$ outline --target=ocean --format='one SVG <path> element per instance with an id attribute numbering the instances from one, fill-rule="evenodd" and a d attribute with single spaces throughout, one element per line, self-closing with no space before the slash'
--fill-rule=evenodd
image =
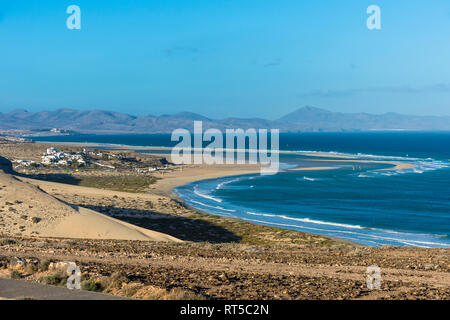
<path id="1" fill-rule="evenodd" d="M 423 247 L 450 247 L 450 132 L 343 132 L 339 133 L 292 133 L 280 134 L 280 150 L 325 153 L 331 156 L 350 156 L 365 160 L 397 161 L 414 164 L 413 168 L 394 170 L 381 170 L 387 165 L 376 163 L 349 163 L 323 162 L 324 166 L 332 164 L 337 169 L 322 171 L 289 171 L 308 162 L 305 156 L 293 153 L 280 155 L 281 172 L 271 176 L 255 174 L 198 181 L 176 188 L 177 194 L 193 207 L 208 213 L 236 218 L 261 224 L 325 235 L 348 240 L 371 246 L 393 245 Z M 169 135 L 78 135 L 80 136 L 34 137 L 34 141 L 71 142 L 85 142 L 135 146 L 173 146 Z"/>

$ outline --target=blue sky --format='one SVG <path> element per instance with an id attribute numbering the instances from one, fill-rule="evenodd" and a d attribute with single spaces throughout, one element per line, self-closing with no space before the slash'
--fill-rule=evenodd
<path id="1" fill-rule="evenodd" d="M 390 112 L 424 115 L 450 115 L 450 0 L 389 0 L 293 1 L 283 0 L 228 0 L 92 1 L 88 0 L 48 1 L 0 0 L 0 112 L 6 112 L 19 108 L 34 111 L 62 108 L 87 109 L 104 109 L 142 115 L 154 115 L 190 111 L 218 118 L 227 116 L 277 118 L 301 106 L 310 105 L 335 111 L 379 113 Z M 67 30 L 66 25 L 66 9 L 71 3 L 81 7 L 82 30 Z M 366 7 L 376 3 L 381 9 L 381 30 L 368 30 L 366 26 Z"/>

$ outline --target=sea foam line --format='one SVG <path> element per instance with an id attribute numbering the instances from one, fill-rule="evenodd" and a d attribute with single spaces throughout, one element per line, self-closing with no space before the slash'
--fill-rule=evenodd
<path id="1" fill-rule="evenodd" d="M 372 234 L 354 232 L 341 230 L 331 230 L 316 228 L 309 227 L 298 225 L 286 224 L 266 221 L 246 218 L 241 218 L 244 220 L 257 223 L 276 226 L 310 230 L 317 231 L 323 234 L 334 235 L 334 234 L 338 237 L 344 237 L 340 234 L 350 234 L 354 235 L 359 236 L 358 240 L 361 241 L 362 240 L 366 241 L 375 242 L 373 240 L 369 240 L 366 238 L 377 239 L 383 241 L 388 241 L 395 242 L 411 246 L 423 247 L 430 248 L 430 246 L 425 246 L 422 244 L 427 244 L 432 246 L 445 247 L 449 247 L 449 245 L 445 243 L 434 242 L 413 240 L 398 238 L 385 237 L 377 235 L 370 235 Z M 345 238 L 349 238 L 346 235 Z"/>
<path id="2" fill-rule="evenodd" d="M 450 164 L 439 160 L 422 160 L 416 161 L 411 163 L 415 166 L 411 168 L 406 168 L 395 170 L 386 171 L 376 170 L 370 170 L 363 174 L 359 174 L 358 177 L 363 178 L 367 178 L 377 176 L 393 176 L 407 173 L 422 174 L 425 172 L 433 171 L 441 169 L 449 168 Z"/>
<path id="3" fill-rule="evenodd" d="M 225 181 L 220 183 L 216 186 L 216 190 L 219 190 L 223 188 L 223 186 L 228 184 L 242 180 L 244 178 L 236 178 L 238 179 L 234 179 L 227 181 Z"/>
<path id="4" fill-rule="evenodd" d="M 347 157 L 357 159 L 373 159 L 378 160 L 376 159 L 383 160 L 407 160 L 411 161 L 426 160 L 435 160 L 431 158 L 424 159 L 408 157 L 396 156 L 390 156 L 370 154 L 358 153 L 347 153 L 332 151 L 316 151 L 298 150 L 295 151 L 289 151 L 289 153 L 307 154 L 315 154 L 318 156 L 323 155 L 325 158 L 327 155 L 336 157 L 337 156 Z M 282 151 L 284 153 L 288 151 Z"/>
<path id="5" fill-rule="evenodd" d="M 202 206 L 211 208 L 220 210 L 230 212 L 236 212 L 236 210 L 228 209 L 226 209 L 222 207 L 218 206 L 214 206 L 210 205 L 197 201 L 190 199 L 192 200 L 189 200 L 190 202 L 198 204 Z"/>
<path id="6" fill-rule="evenodd" d="M 214 201 L 217 202 L 221 203 L 222 201 L 223 200 L 214 197 L 210 195 L 204 194 L 199 191 L 198 190 L 197 186 L 195 186 L 194 189 L 194 193 L 199 196 L 203 198 L 209 199 Z"/>
<path id="7" fill-rule="evenodd" d="M 299 221 L 300 222 L 316 224 L 324 225 L 328 225 L 337 227 L 341 227 L 351 229 L 364 229 L 364 228 L 358 225 L 353 225 L 337 223 L 321 221 L 322 220 L 314 220 L 307 218 L 295 218 L 282 215 L 267 214 L 263 213 L 259 213 L 251 212 L 247 211 L 246 213 L 252 215 L 270 217 L 279 218 L 287 220 Z"/>

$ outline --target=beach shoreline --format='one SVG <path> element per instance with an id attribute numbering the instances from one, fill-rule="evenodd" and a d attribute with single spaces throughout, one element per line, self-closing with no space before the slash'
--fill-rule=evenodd
<path id="1" fill-rule="evenodd" d="M 204 164 L 200 165 L 182 165 L 176 174 L 171 173 L 165 174 L 164 179 L 158 180 L 152 190 L 161 194 L 174 196 L 174 188 L 193 182 L 217 178 L 224 178 L 230 176 L 256 174 L 261 172 L 261 165 L 248 164 L 220 165 L 215 164 L 211 165 Z M 414 168 L 413 164 L 398 161 L 378 160 L 367 160 L 345 155 L 339 155 L 319 152 L 315 153 L 299 151 L 279 150 L 279 154 L 295 154 L 311 158 L 311 161 L 318 162 L 330 162 L 347 164 L 352 163 L 386 164 L 393 167 L 381 168 L 375 170 L 384 171 L 410 169 Z M 113 148 L 119 150 L 127 150 L 142 151 L 149 150 L 156 151 L 160 150 L 167 151 L 172 150 L 172 147 L 149 146 L 136 146 L 116 144 L 99 143 L 61 142 L 38 141 L 35 143 L 50 143 L 75 147 L 102 148 Z M 313 171 L 334 170 L 339 168 L 339 166 L 318 166 L 292 168 L 287 171 Z M 151 155 L 169 158 L 170 162 L 171 153 L 162 153 L 152 152 Z M 327 159 L 315 159 L 319 157 Z"/>
<path id="2" fill-rule="evenodd" d="M 213 215 L 189 206 L 174 195 L 173 188 L 194 181 L 246 174 L 259 174 L 260 166 L 225 166 L 207 167 L 169 166 L 169 169 L 143 174 L 124 168 L 116 172 L 104 167 L 86 168 L 84 172 L 69 171 L 59 168 L 42 168 L 41 174 L 32 173 L 34 169 L 25 168 L 13 178 L 18 180 L 0 184 L 6 196 L 5 206 L 13 208 L 1 213 L 15 219 L 16 225 L 9 223 L 12 230 L 0 229 L 0 277 L 9 278 L 13 271 L 19 274 L 22 280 L 39 282 L 54 276 L 55 270 L 31 272 L 10 263 L 21 258 L 26 267 L 50 262 L 54 265 L 66 261 L 74 261 L 80 266 L 85 281 L 103 284 L 101 292 L 139 299 L 222 299 L 379 299 L 383 298 L 412 299 L 449 299 L 448 249 L 431 249 L 385 246 L 381 248 L 367 246 L 329 236 L 268 226 L 233 218 Z M 126 236 L 123 240 L 111 239 L 105 233 L 97 237 L 87 236 L 83 240 L 74 228 L 69 235 L 47 233 L 30 235 L 19 227 L 26 226 L 26 231 L 36 230 L 41 224 L 50 223 L 59 213 L 48 210 L 45 199 L 51 197 L 55 204 L 93 211 L 138 227 L 173 237 L 182 241 L 152 241 Z M 125 191 L 106 182 L 130 175 L 140 180 L 152 175 L 163 176 L 147 190 Z M 12 145 L 0 147 L 3 154 L 24 159 L 33 154 L 38 158 L 49 145 Z M 374 264 L 383 268 L 383 291 L 370 291 L 365 288 L 367 266 Z M 84 176 L 96 178 L 93 185 L 80 185 L 76 178 L 83 182 Z M 30 209 L 42 220 L 36 224 L 31 222 Z M 36 196 L 24 189 L 24 183 L 35 191 Z M 53 216 L 42 216 L 43 211 L 51 211 Z M 23 193 L 13 191 L 14 184 Z M 53 174 L 61 178 L 52 181 Z M 51 143 L 58 149 L 61 144 Z"/>
<path id="3" fill-rule="evenodd" d="M 162 149 L 158 147 L 150 147 L 155 153 L 138 153 L 133 146 L 128 146 L 111 150 L 106 148 L 104 144 L 88 144 L 71 142 L 67 144 L 34 144 L 43 148 L 51 146 L 62 148 L 66 146 L 81 148 L 86 147 L 88 152 L 113 152 L 124 155 L 123 150 L 131 151 L 135 157 L 141 154 L 145 157 L 157 157 L 168 160 L 168 166 L 143 175 L 138 172 L 134 173 L 136 180 L 144 179 L 146 175 L 150 175 L 154 181 L 146 187 L 146 191 L 139 191 L 158 196 L 163 196 L 174 200 L 193 210 L 215 216 L 221 216 L 223 212 L 212 209 L 217 207 L 217 203 L 201 204 L 204 200 L 209 201 L 210 197 L 201 195 L 210 192 L 205 189 L 199 194 L 194 189 L 180 194 L 181 190 L 198 187 L 197 183 L 207 184 L 214 180 L 230 180 L 229 177 L 256 175 L 261 174 L 261 165 L 257 164 L 213 164 L 175 165 L 171 164 L 171 154 L 156 152 Z M 280 228 L 288 230 L 295 230 L 312 234 L 321 234 L 330 238 L 372 246 L 379 246 L 396 242 L 384 241 L 386 242 L 371 241 L 369 235 L 358 234 L 356 238 L 365 237 L 365 240 L 355 239 L 349 236 L 341 237 L 339 232 L 347 233 L 346 228 L 353 228 L 365 229 L 364 225 L 352 224 L 317 217 L 311 220 L 304 217 L 294 223 L 288 220 L 292 219 L 281 214 L 278 220 L 271 217 L 275 211 L 261 212 L 261 218 L 248 217 L 246 213 L 255 211 L 248 209 L 243 211 L 239 208 L 228 207 L 225 203 L 224 212 L 237 212 L 236 219 Z M 413 168 L 412 164 L 399 161 L 385 160 L 374 160 L 348 157 L 331 154 L 317 153 L 308 152 L 309 156 L 300 153 L 294 164 L 291 157 L 288 161 L 281 159 L 282 163 L 287 162 L 282 167 L 281 172 L 313 172 L 334 171 L 340 169 L 350 172 L 362 169 L 358 164 L 366 164 L 364 169 L 371 172 L 393 170 L 401 170 Z M 104 179 L 108 179 L 108 175 L 120 177 L 121 173 L 109 169 L 110 173 L 104 172 Z M 302 177 L 306 181 L 314 182 L 316 178 Z M 332 232 L 333 228 L 345 228 L 340 231 Z M 197 197 L 208 198 L 203 200 Z M 163 150 L 171 149 L 167 147 Z M 223 202 L 215 199 L 214 201 Z"/>

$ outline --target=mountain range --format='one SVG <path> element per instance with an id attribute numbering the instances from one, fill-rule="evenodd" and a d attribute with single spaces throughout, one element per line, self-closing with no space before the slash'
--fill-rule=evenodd
<path id="1" fill-rule="evenodd" d="M 0 130 L 46 131 L 55 128 L 83 133 L 169 133 L 178 128 L 185 128 L 192 131 L 194 119 L 203 121 L 203 129 L 216 128 L 222 130 L 229 128 L 235 129 L 239 128 L 246 129 L 251 128 L 260 129 L 278 129 L 282 132 L 340 131 L 408 130 L 423 131 L 437 131 L 450 130 L 450 117 L 404 115 L 395 113 L 388 113 L 379 115 L 364 113 L 346 113 L 334 112 L 309 106 L 305 106 L 276 120 L 268 120 L 257 118 L 237 118 L 213 119 L 189 112 L 183 112 L 172 115 L 152 116 L 135 116 L 123 113 L 99 110 L 82 111 L 67 109 L 60 109 L 53 111 L 29 112 L 25 110 L 17 110 L 7 113 L 0 113 Z"/>

